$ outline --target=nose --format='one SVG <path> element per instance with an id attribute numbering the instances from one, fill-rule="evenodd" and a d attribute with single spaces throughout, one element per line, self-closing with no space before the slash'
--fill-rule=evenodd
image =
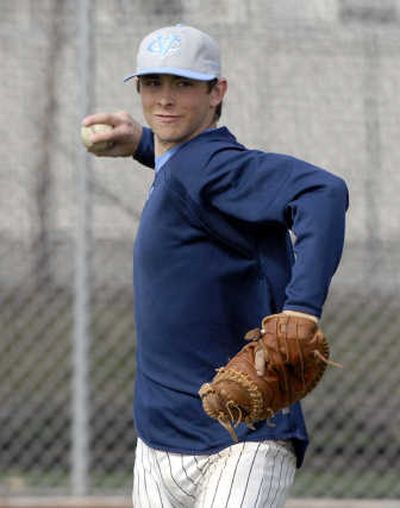
<path id="1" fill-rule="evenodd" d="M 166 107 L 173 105 L 175 101 L 175 96 L 173 88 L 167 83 L 164 83 L 160 90 L 158 101 L 161 106 Z"/>

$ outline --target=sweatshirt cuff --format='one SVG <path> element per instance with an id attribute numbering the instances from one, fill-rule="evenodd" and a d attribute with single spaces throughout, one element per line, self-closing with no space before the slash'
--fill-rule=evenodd
<path id="1" fill-rule="evenodd" d="M 154 149 L 154 143 L 153 132 L 148 127 L 143 127 L 142 135 L 135 153 L 132 157 L 136 160 L 147 167 L 154 168 L 155 164 Z"/>
<path id="2" fill-rule="evenodd" d="M 319 319 L 317 316 L 301 311 L 286 309 L 282 311 L 285 314 L 293 316 L 302 317 L 309 319 L 313 321 L 318 324 L 319 323 Z"/>

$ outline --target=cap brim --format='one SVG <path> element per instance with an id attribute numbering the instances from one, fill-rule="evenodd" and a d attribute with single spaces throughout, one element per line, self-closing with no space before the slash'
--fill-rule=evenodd
<path id="1" fill-rule="evenodd" d="M 135 73 L 129 75 L 125 77 L 123 81 L 126 82 L 134 78 L 135 77 L 154 74 L 165 74 L 174 75 L 191 79 L 195 80 L 208 81 L 212 80 L 218 77 L 216 74 L 212 74 L 196 72 L 184 69 L 180 69 L 171 67 L 158 67 L 152 68 L 141 71 L 139 70 Z"/>

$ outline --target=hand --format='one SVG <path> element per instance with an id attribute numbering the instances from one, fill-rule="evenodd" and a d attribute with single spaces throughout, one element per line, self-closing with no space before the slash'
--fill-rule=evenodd
<path id="1" fill-rule="evenodd" d="M 87 127 L 94 124 L 107 124 L 113 127 L 112 131 L 93 134 L 92 139 L 94 145 L 87 150 L 97 156 L 116 157 L 126 157 L 134 155 L 139 144 L 142 133 L 142 126 L 125 111 L 111 113 L 99 113 L 87 116 L 82 120 L 82 125 Z M 95 142 L 108 142 L 109 147 L 101 151 L 96 151 Z"/>
<path id="2" fill-rule="evenodd" d="M 265 372 L 266 365 L 265 346 L 263 340 L 258 340 L 258 345 L 256 349 L 255 348 L 254 364 L 256 371 L 259 376 L 263 376 Z M 284 310 L 281 315 L 283 315 L 306 319 L 313 321 L 317 326 L 319 321 L 316 316 L 301 312 L 297 311 L 288 310 Z M 247 340 L 253 340 L 262 339 L 262 337 L 265 333 L 265 331 L 262 327 L 260 330 L 253 330 L 249 332 L 246 336 Z"/>

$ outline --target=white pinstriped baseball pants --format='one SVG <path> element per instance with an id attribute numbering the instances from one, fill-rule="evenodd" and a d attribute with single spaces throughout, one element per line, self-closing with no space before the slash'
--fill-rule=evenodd
<path id="1" fill-rule="evenodd" d="M 209 455 L 184 455 L 156 450 L 149 447 L 139 439 L 137 443 L 132 496 L 134 508 L 279 508 L 283 507 L 294 478 L 296 463 L 295 455 L 286 444 L 272 441 L 237 443 L 215 454 Z"/>

